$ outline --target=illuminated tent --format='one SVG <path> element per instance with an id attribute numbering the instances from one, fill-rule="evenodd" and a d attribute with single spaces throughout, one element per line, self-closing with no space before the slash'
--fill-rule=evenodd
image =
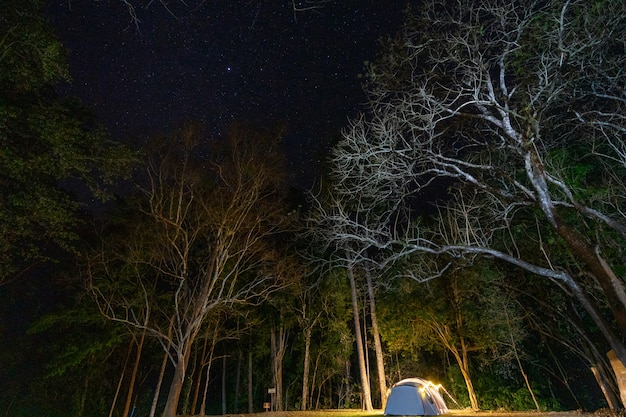
<path id="1" fill-rule="evenodd" d="M 448 409 L 439 391 L 440 385 L 435 385 L 431 382 L 418 378 L 411 378 L 402 380 L 394 385 L 388 398 L 384 414 L 387 415 L 412 416 L 430 416 L 448 413 Z"/>

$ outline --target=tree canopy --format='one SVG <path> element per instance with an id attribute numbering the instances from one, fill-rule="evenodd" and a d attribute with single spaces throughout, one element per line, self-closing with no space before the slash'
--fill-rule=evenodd
<path id="1" fill-rule="evenodd" d="M 321 186 L 308 195 L 286 183 L 289 167 L 281 146 L 282 132 L 237 124 L 219 136 L 207 134 L 211 127 L 192 123 L 152 138 L 137 155 L 110 141 L 96 119 L 75 100 L 58 94 L 54 86 L 69 79 L 63 48 L 40 15 L 44 2 L 8 0 L 0 17 L 0 187 L 0 328 L 2 339 L 14 342 L 0 344 L 1 408 L 6 415 L 99 416 L 223 414 L 261 411 L 266 402 L 273 409 L 372 408 L 384 405 L 386 387 L 406 377 L 427 377 L 451 391 L 464 407 L 497 409 L 621 409 L 626 388 L 619 386 L 613 363 L 626 363 L 625 218 L 626 175 L 625 116 L 626 4 L 616 0 L 425 1 L 407 9 L 402 32 L 382 41 L 380 55 L 368 63 L 365 85 L 368 101 L 360 115 L 349 122 L 330 152 Z M 135 169 L 131 184 L 109 188 L 131 162 Z M 324 6 L 324 1 L 289 2 L 296 12 Z M 115 196 L 106 207 L 98 201 Z M 134 2 L 122 0 L 132 13 Z"/>
<path id="2" fill-rule="evenodd" d="M 109 140 L 92 115 L 75 100 L 58 96 L 54 89 L 58 83 L 69 80 L 64 49 L 41 14 L 45 2 L 34 0 L 22 1 L 8 1 L 3 7 L 0 31 L 3 35 L 0 44 L 0 186 L 3 191 L 0 197 L 0 248 L 0 283 L 15 279 L 34 266 L 51 258 L 49 254 L 59 250 L 70 251 L 78 238 L 78 210 L 92 199 L 101 199 L 105 196 L 104 188 L 109 180 L 119 174 L 132 158 L 129 153 Z"/>

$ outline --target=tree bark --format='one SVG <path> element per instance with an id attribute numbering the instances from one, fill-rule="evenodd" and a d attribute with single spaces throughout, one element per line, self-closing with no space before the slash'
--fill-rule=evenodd
<path id="1" fill-rule="evenodd" d="M 372 328 L 372 332 L 374 341 L 376 359 L 380 392 L 381 403 L 381 407 L 384 411 L 387 400 L 387 393 L 386 376 L 383 353 L 376 312 L 375 294 L 370 270 L 365 271 L 367 282 L 368 292 L 370 304 L 370 316 Z"/>
<path id="2" fill-rule="evenodd" d="M 222 415 L 225 415 L 227 412 L 227 406 L 226 383 L 226 378 L 227 370 L 226 372 L 227 360 L 227 356 L 223 354 L 222 361 L 222 365 L 221 388 L 221 393 L 222 411 Z"/>
<path id="3" fill-rule="evenodd" d="M 200 416 L 204 416 L 206 412 L 206 405 L 208 393 L 208 389 L 210 378 L 210 373 L 213 359 L 215 344 L 214 339 L 212 340 L 208 361 L 206 361 L 206 369 L 205 382 L 202 399 L 200 410 Z"/>
<path id="4" fill-rule="evenodd" d="M 209 330 L 210 326 L 208 325 L 204 336 L 204 340 L 202 352 L 200 358 L 200 368 L 198 373 L 198 377 L 195 382 L 194 394 L 191 406 L 191 413 L 195 414 L 201 386 L 202 386 L 204 368 L 206 365 L 205 359 L 209 336 Z"/>
<path id="5" fill-rule="evenodd" d="M 347 273 L 350 282 L 352 301 L 356 344 L 360 375 L 362 398 L 363 403 L 362 406 L 365 411 L 372 411 L 373 407 L 371 399 L 371 393 L 369 380 L 367 374 L 362 336 L 358 303 L 356 289 L 356 285 L 352 268 L 348 266 Z"/>
<path id="6" fill-rule="evenodd" d="M 117 401 L 122 384 L 126 369 L 130 356 L 132 352 L 132 343 L 131 346 L 130 346 L 125 360 L 124 367 L 121 374 L 116 390 L 110 410 L 109 415 L 109 417 L 112 417 Z"/>
<path id="7" fill-rule="evenodd" d="M 251 341 L 249 345 L 248 360 L 248 414 L 252 414 L 254 410 L 253 403 L 253 381 L 252 383 L 253 375 L 253 359 L 252 346 Z"/>
<path id="8" fill-rule="evenodd" d="M 239 412 L 238 407 L 240 394 L 241 372 L 243 357 L 243 353 L 239 347 L 237 358 L 237 368 L 236 373 L 235 388 L 233 410 L 233 414 L 238 414 Z"/>
<path id="9" fill-rule="evenodd" d="M 473 384 L 470 373 L 469 364 L 468 352 L 466 347 L 465 340 L 461 337 L 461 352 L 460 356 L 458 350 L 454 349 L 453 353 L 455 356 L 460 367 L 463 377 L 465 381 L 472 410 L 477 411 L 480 409 L 477 397 L 474 389 Z"/>
<path id="10" fill-rule="evenodd" d="M 283 324 L 279 324 L 278 328 L 274 325 L 272 326 L 270 338 L 273 369 L 273 379 L 275 391 L 274 398 L 275 398 L 274 411 L 283 411 L 283 394 L 282 390 L 283 378 L 283 374 L 282 370 L 283 364 L 283 360 L 286 349 L 286 343 L 287 333 Z"/>
<path id="11" fill-rule="evenodd" d="M 173 378 L 169 391 L 166 403 L 162 417 L 176 417 L 179 399 L 183 387 L 186 369 L 187 352 L 179 352 L 175 366 Z"/>
<path id="12" fill-rule="evenodd" d="M 302 390 L 301 401 L 301 411 L 307 411 L 307 406 L 309 393 L 310 351 L 312 329 L 309 327 L 304 328 L 305 353 L 304 351 L 303 376 Z"/>
<path id="13" fill-rule="evenodd" d="M 528 377 L 524 369 L 518 350 L 517 345 L 511 323 L 511 319 L 509 314 L 508 305 L 503 304 L 502 308 L 504 312 L 509 336 L 510 342 L 510 346 L 513 354 L 515 358 L 521 374 L 525 382 L 525 384 L 533 401 L 537 412 L 541 412 L 541 409 L 536 398 Z"/>
<path id="14" fill-rule="evenodd" d="M 156 414 L 156 410 L 158 403 L 158 398 L 159 400 L 161 386 L 164 378 L 166 368 L 168 361 L 168 356 L 169 346 L 164 354 L 159 373 L 158 381 L 156 386 L 150 411 L 149 417 L 154 417 Z"/>
<path id="15" fill-rule="evenodd" d="M 532 184 L 537 198 L 537 202 L 548 222 L 557 234 L 562 238 L 577 260 L 582 263 L 595 278 L 601 288 L 616 324 L 622 340 L 626 337 L 626 292 L 623 282 L 617 278 L 613 271 L 595 248 L 587 242 L 579 232 L 560 217 L 548 189 L 548 180 L 544 163 L 532 144 L 532 138 L 523 136 L 524 143 L 530 150 L 525 156 L 526 173 Z M 624 364 L 626 364 L 626 353 L 623 346 L 619 350 L 612 346 Z M 613 344 L 610 339 L 609 343 Z"/>
<path id="16" fill-rule="evenodd" d="M 83 391 L 81 394 L 78 410 L 78 415 L 80 416 L 85 415 L 84 413 L 86 401 L 89 391 L 89 386 L 90 378 L 86 376 L 83 386 Z"/>
<path id="17" fill-rule="evenodd" d="M 603 376 L 600 372 L 597 367 L 593 366 L 590 369 L 595 378 L 597 383 L 601 389 L 602 392 L 611 410 L 615 410 L 619 409 L 619 403 L 610 390 Z"/>
<path id="18" fill-rule="evenodd" d="M 585 264 L 591 274 L 595 277 L 607 299 L 607 304 L 611 310 L 622 339 L 626 338 L 626 292 L 623 284 L 596 251 L 594 247 L 585 242 L 583 237 L 572 227 L 566 224 L 557 217 L 556 220 L 556 231 L 566 242 L 572 251 L 576 258 Z"/>
<path id="19" fill-rule="evenodd" d="M 451 332 L 448 326 L 433 322 L 430 325 L 437 335 L 445 348 L 453 355 L 459 367 L 468 391 L 468 396 L 472 410 L 477 411 L 480 409 L 477 397 L 473 385 L 470 373 L 468 351 L 467 346 L 463 337 L 460 337 L 460 349 L 454 344 L 451 338 Z"/>
<path id="20" fill-rule="evenodd" d="M 143 345 L 145 340 L 146 333 L 146 329 L 142 330 L 142 334 L 137 346 L 137 350 L 134 364 L 132 372 L 129 383 L 128 391 L 125 406 L 123 413 L 123 417 L 128 417 L 130 409 L 132 403 L 132 399 L 134 392 L 134 388 L 139 365 L 142 354 Z"/>

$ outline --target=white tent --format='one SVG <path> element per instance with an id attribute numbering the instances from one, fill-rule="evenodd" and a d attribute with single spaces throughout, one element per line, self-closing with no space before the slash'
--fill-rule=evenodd
<path id="1" fill-rule="evenodd" d="M 392 388 L 388 398 L 384 414 L 389 415 L 412 416 L 430 416 L 448 413 L 448 409 L 439 391 L 440 386 L 419 378 L 409 378 L 396 383 Z"/>

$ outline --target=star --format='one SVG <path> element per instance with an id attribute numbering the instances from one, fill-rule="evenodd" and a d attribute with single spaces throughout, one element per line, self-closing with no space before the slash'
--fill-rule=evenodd
<path id="1" fill-rule="evenodd" d="M 374 2 L 324 2 L 323 7 L 307 12 L 299 12 L 296 21 L 290 0 L 265 2 L 262 7 L 246 7 L 240 2 L 202 1 L 193 7 L 177 9 L 175 17 L 164 7 L 136 8 L 140 30 L 128 25 L 128 11 L 111 3 L 73 2 L 70 11 L 65 0 L 56 0 L 55 19 L 62 40 L 70 49 L 70 68 L 75 82 L 67 88 L 96 111 L 115 139 L 126 140 L 138 135 L 147 136 L 163 134 L 185 122 L 204 120 L 212 131 L 224 131 L 233 120 L 259 128 L 287 126 L 285 145 L 294 164 L 303 166 L 295 171 L 311 176 L 319 156 L 350 118 L 356 116 L 364 96 L 358 74 L 363 72 L 364 61 L 375 59 L 378 38 L 395 32 L 399 27 L 405 1 Z M 304 179 L 296 172 L 296 183 Z"/>

